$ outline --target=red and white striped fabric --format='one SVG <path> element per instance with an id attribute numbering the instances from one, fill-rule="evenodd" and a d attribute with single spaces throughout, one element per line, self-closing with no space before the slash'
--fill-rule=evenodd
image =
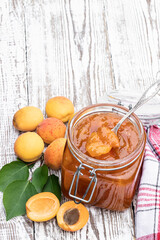
<path id="1" fill-rule="evenodd" d="M 143 166 L 141 179 L 138 192 L 135 224 L 136 230 L 136 240 L 156 240 L 160 239 L 160 126 L 152 126 L 146 129 L 147 133 L 147 142 L 146 146 Z"/>

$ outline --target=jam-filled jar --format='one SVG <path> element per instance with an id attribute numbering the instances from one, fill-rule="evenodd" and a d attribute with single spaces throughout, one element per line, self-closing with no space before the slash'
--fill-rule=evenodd
<path id="1" fill-rule="evenodd" d="M 96 132 L 106 127 L 112 129 L 124 115 L 128 112 L 127 108 L 114 104 L 97 104 L 85 108 L 75 114 L 74 116 L 68 124 L 67 135 L 67 145 L 64 154 L 61 171 L 62 176 L 61 181 L 62 192 L 67 198 L 74 199 L 75 202 L 80 202 L 112 210 L 119 210 L 121 211 L 129 207 L 131 203 L 140 179 L 145 145 L 146 141 L 146 135 L 142 124 L 136 114 L 132 114 L 120 127 L 117 134 L 120 142 L 120 147 L 111 149 L 108 153 L 96 157 L 90 156 L 86 149 L 87 142 L 92 133 Z"/>

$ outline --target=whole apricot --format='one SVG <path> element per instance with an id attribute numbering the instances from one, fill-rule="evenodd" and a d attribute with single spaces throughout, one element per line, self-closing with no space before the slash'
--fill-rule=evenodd
<path id="1" fill-rule="evenodd" d="M 32 106 L 26 106 L 17 111 L 14 115 L 13 120 L 13 124 L 15 128 L 21 131 L 32 131 L 36 129 L 39 123 L 43 121 L 44 117 L 43 118 L 43 114 L 39 108 Z"/>
<path id="2" fill-rule="evenodd" d="M 59 119 L 63 121 L 63 122 L 67 122 L 73 114 L 74 112 L 74 108 L 73 103 L 67 98 L 62 96 L 59 96 L 49 99 L 47 103 L 46 104 L 46 112 L 48 117 L 54 117 Z"/>
<path id="3" fill-rule="evenodd" d="M 60 205 L 58 198 L 52 193 L 50 192 L 44 192 L 37 194 L 28 199 L 28 200 L 26 203 L 26 209 L 27 217 L 33 221 L 40 222 L 47 221 L 55 217 L 59 209 Z"/>
<path id="4" fill-rule="evenodd" d="M 59 138 L 55 140 L 54 140 L 47 148 L 44 154 L 44 163 L 49 167 L 55 170 L 58 170 L 61 166 L 64 150 L 66 142 L 66 139 L 64 138 Z"/>
<path id="5" fill-rule="evenodd" d="M 43 140 L 45 143 L 49 144 L 55 140 L 55 139 L 59 138 L 63 138 L 65 134 L 66 128 L 65 124 L 60 120 L 55 118 L 47 118 L 40 123 L 37 128 L 37 132 Z"/>
<path id="6" fill-rule="evenodd" d="M 43 151 L 44 147 L 44 143 L 42 139 L 37 133 L 33 132 L 27 132 L 22 134 L 17 138 L 17 139 L 14 145 L 14 149 L 15 153 L 19 158 L 25 162 L 31 162 L 37 160 L 41 155 Z"/>

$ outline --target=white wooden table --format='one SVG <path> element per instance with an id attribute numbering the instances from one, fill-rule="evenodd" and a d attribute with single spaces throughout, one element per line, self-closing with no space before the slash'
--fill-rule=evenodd
<path id="1" fill-rule="evenodd" d="M 144 90 L 152 81 L 160 67 L 160 0 L 36 0 L 0 0 L 0 127 L 1 149 L 0 154 L 1 158 L 0 167 L 16 159 L 13 147 L 19 133 L 12 127 L 12 116 L 20 108 L 27 105 L 33 105 L 41 108 L 44 114 L 46 101 L 53 96 L 62 95 L 70 98 L 74 103 L 76 110 L 96 102 L 100 96 L 106 93 L 107 89 L 139 89 Z M 5 213 L 2 202 L 2 194 L 0 194 L 0 240 L 15 240 L 26 239 L 41 240 L 52 239 L 75 240 L 79 239 L 100 240 L 106 239 L 111 240 L 127 240 L 134 239 L 134 204 L 127 210 L 123 212 L 112 212 L 92 207 L 89 208 L 90 216 L 88 224 L 80 231 L 73 233 L 65 232 L 58 227 L 56 219 L 43 223 L 34 223 L 25 217 L 17 217 L 6 222 Z"/>

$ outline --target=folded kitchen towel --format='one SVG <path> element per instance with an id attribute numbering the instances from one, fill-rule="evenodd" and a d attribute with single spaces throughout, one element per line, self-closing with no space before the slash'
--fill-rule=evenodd
<path id="1" fill-rule="evenodd" d="M 135 223 L 136 239 L 139 240 L 156 240 L 160 239 L 160 126 L 152 126 L 147 128 L 146 129 L 147 137 L 147 141 L 145 151 L 144 161 L 143 165 L 142 174 L 138 191 L 137 203 L 135 219 Z"/>

